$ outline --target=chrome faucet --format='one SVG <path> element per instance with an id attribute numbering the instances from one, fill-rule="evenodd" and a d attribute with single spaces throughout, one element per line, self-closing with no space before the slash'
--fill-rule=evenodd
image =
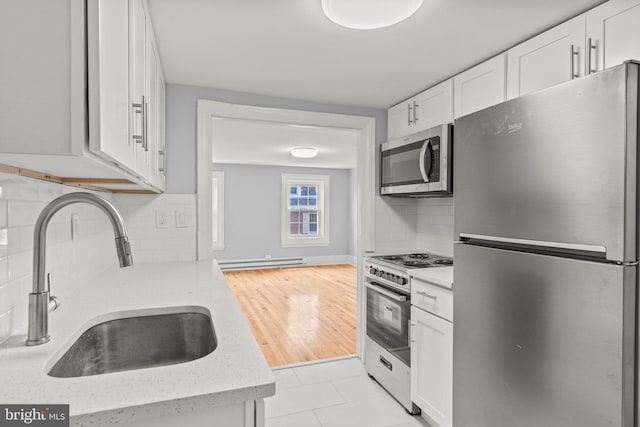
<path id="1" fill-rule="evenodd" d="M 48 333 L 48 313 L 58 308 L 59 304 L 56 298 L 50 295 L 51 289 L 50 276 L 45 283 L 46 232 L 50 220 L 54 214 L 67 205 L 82 202 L 93 205 L 101 209 L 108 217 L 112 224 L 120 267 L 125 267 L 133 265 L 133 261 L 124 223 L 121 216 L 112 204 L 101 198 L 90 193 L 78 192 L 63 195 L 51 201 L 42 211 L 37 219 L 34 232 L 33 283 L 32 293 L 29 294 L 29 315 L 28 334 L 26 345 L 30 346 L 43 344 L 49 341 L 50 337 Z"/>

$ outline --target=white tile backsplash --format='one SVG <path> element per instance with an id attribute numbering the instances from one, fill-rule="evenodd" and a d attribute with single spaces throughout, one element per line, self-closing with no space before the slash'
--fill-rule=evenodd
<path id="1" fill-rule="evenodd" d="M 113 203 L 120 211 L 126 224 L 129 235 L 134 261 L 140 262 L 196 261 L 196 194 L 188 194 L 136 195 L 132 194 L 114 194 Z M 167 214 L 167 228 L 156 228 L 156 213 L 159 209 Z M 186 214 L 186 227 L 178 227 L 176 221 L 176 213 L 179 209 Z"/>
<path id="2" fill-rule="evenodd" d="M 376 251 L 386 251 L 414 249 L 424 250 L 450 256 L 453 256 L 453 211 L 454 203 L 453 198 L 404 198 L 376 197 Z"/>
<path id="3" fill-rule="evenodd" d="M 46 204 L 60 195 L 76 191 L 86 191 L 50 182 L 42 181 L 11 174 L 0 173 L 0 343 L 9 336 L 24 330 L 27 322 L 28 297 L 32 284 L 32 264 L 33 232 L 36 219 Z M 111 223 L 98 208 L 85 204 L 73 204 L 62 209 L 53 216 L 48 228 L 47 247 L 47 272 L 51 273 L 54 285 L 54 292 L 64 305 L 64 298 L 80 286 L 90 286 L 91 278 L 118 264 Z M 191 261 L 196 259 L 195 195 L 144 195 L 95 193 L 114 204 L 123 216 L 131 243 L 134 263 L 176 261 Z M 159 208 L 171 212 L 169 227 L 159 232 L 155 227 L 155 211 Z M 177 228 L 175 222 L 175 212 L 178 208 L 188 216 L 187 227 Z M 71 239 L 71 214 L 78 214 L 78 234 Z"/>
<path id="4" fill-rule="evenodd" d="M 417 248 L 444 255 L 453 256 L 453 240 L 454 236 L 453 229 L 454 199 L 450 198 L 430 198 L 418 199 L 417 206 Z"/>

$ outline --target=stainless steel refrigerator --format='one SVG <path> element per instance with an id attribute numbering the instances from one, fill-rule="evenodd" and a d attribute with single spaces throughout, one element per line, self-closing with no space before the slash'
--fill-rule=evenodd
<path id="1" fill-rule="evenodd" d="M 454 255 L 453 427 L 636 427 L 637 390 L 638 224 L 638 130 L 639 64 L 630 62 L 607 70 L 517 98 L 458 119 L 454 127 L 455 246 Z"/>

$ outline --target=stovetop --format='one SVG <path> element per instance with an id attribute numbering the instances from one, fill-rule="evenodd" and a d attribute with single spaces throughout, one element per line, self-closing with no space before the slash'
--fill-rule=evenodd
<path id="1" fill-rule="evenodd" d="M 427 253 L 412 253 L 410 254 L 399 254 L 389 255 L 371 256 L 370 259 L 398 267 L 409 269 L 438 267 L 449 266 L 453 265 L 453 260 L 450 258 Z"/>

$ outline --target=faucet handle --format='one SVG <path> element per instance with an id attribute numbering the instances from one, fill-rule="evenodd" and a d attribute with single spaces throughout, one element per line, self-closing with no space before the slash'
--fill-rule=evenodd
<path id="1" fill-rule="evenodd" d="M 50 312 L 55 310 L 60 307 L 60 303 L 57 297 L 52 295 L 52 283 L 51 274 L 47 272 L 47 290 L 49 293 L 49 300 L 48 304 Z"/>

